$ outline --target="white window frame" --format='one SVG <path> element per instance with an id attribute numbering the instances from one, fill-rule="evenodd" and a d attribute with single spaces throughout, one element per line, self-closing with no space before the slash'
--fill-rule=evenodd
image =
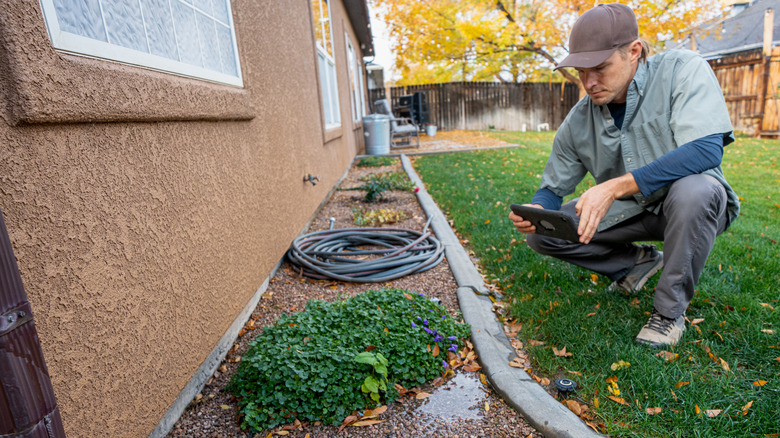
<path id="1" fill-rule="evenodd" d="M 329 38 L 330 46 L 334 54 L 330 55 L 319 39 L 316 40 L 322 96 L 322 102 L 325 121 L 325 130 L 341 127 L 340 109 L 336 71 L 335 54 L 335 48 L 333 44 L 333 35 L 332 31 L 333 25 L 329 0 L 318 0 L 320 8 L 320 17 L 324 16 L 322 8 L 323 2 L 327 8 L 327 19 L 321 19 L 319 24 L 323 38 Z M 325 26 L 329 22 L 331 26 Z"/>
<path id="2" fill-rule="evenodd" d="M 40 0 L 49 35 L 54 48 L 69 53 L 110 60 L 145 68 L 239 87 L 243 87 L 243 82 L 231 6 L 229 0 L 227 3 L 229 23 L 224 23 L 230 28 L 232 40 L 234 59 L 236 64 L 237 76 L 231 75 L 140 51 L 64 31 L 60 28 L 53 0 Z M 215 18 L 210 17 L 216 21 L 220 21 Z"/>
<path id="3" fill-rule="evenodd" d="M 358 58 L 348 34 L 345 31 L 345 37 L 348 59 L 348 69 L 351 86 L 351 95 L 353 122 L 360 122 L 362 118 L 366 113 L 365 96 L 363 86 L 363 71 L 360 59 Z"/>

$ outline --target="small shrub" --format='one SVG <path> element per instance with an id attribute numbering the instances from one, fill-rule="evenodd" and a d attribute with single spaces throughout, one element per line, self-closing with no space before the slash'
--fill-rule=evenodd
<path id="1" fill-rule="evenodd" d="M 369 202 L 377 202 L 382 199 L 382 194 L 388 190 L 399 190 L 410 191 L 414 189 L 414 185 L 405 173 L 399 172 L 389 172 L 385 173 L 378 173 L 370 174 L 359 179 L 365 183 L 362 186 L 339 190 L 359 190 L 366 191 L 365 201 Z"/>
<path id="2" fill-rule="evenodd" d="M 396 158 L 384 156 L 372 156 L 370 157 L 366 157 L 361 159 L 357 164 L 358 167 L 379 167 L 391 165 L 395 164 L 398 160 Z"/>
<path id="3" fill-rule="evenodd" d="M 355 224 L 359 226 L 376 226 L 384 224 L 392 224 L 403 220 L 408 217 L 404 211 L 391 209 L 367 209 L 360 207 L 356 207 L 352 209 L 352 217 Z"/>
<path id="4" fill-rule="evenodd" d="M 390 404 L 397 398 L 396 383 L 406 387 L 420 385 L 445 373 L 447 350 L 454 351 L 461 347 L 469 332 L 468 325 L 452 320 L 443 307 L 419 294 L 399 289 L 369 290 L 353 298 L 330 303 L 318 300 L 310 300 L 304 312 L 281 316 L 276 324 L 264 328 L 261 334 L 252 341 L 228 387 L 238 400 L 241 427 L 259 431 L 298 420 L 338 425 L 353 411 L 374 406 L 382 400 Z"/>

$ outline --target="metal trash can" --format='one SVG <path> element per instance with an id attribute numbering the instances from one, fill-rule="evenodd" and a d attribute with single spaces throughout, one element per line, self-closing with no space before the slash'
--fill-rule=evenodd
<path id="1" fill-rule="evenodd" d="M 366 154 L 373 155 L 389 154 L 390 150 L 390 116 L 379 114 L 371 114 L 363 117 L 363 129 L 364 133 Z"/>

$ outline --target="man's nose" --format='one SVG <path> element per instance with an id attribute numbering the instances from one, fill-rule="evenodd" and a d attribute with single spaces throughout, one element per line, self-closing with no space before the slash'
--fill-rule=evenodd
<path id="1" fill-rule="evenodd" d="M 593 75 L 585 72 L 581 74 L 581 80 L 585 89 L 589 89 L 596 85 L 596 80 L 595 75 Z"/>

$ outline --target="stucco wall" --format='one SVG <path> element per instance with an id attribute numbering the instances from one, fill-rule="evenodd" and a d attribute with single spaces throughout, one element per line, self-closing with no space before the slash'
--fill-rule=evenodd
<path id="1" fill-rule="evenodd" d="M 5 105 L 0 110 L 0 202 L 36 323 L 67 433 L 75 437 L 135 437 L 148 435 L 280 258 L 361 147 L 359 126 L 353 126 L 345 58 L 344 25 L 349 25 L 342 5 L 334 1 L 334 32 L 343 128 L 324 137 L 309 0 L 259 2 L 234 0 L 232 4 L 245 87 L 239 89 L 108 62 L 58 53 L 51 48 L 38 2 L 7 0 L 0 12 L 0 91 Z M 316 174 L 322 180 L 315 186 L 301 182 L 304 174 Z"/>

